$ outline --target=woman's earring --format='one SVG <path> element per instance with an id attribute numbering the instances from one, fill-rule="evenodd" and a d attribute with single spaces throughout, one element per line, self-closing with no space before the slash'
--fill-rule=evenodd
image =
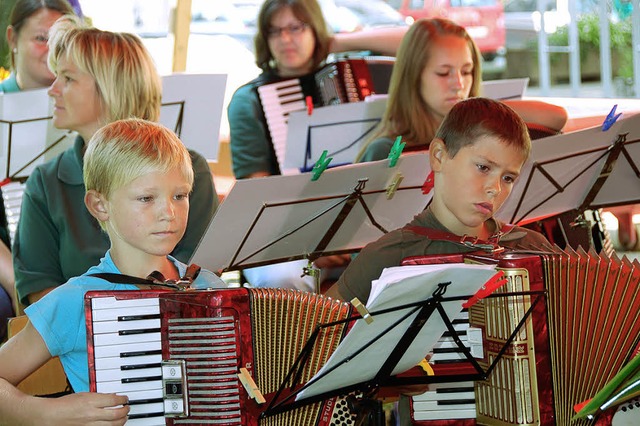
<path id="1" fill-rule="evenodd" d="M 13 48 L 13 50 L 12 50 L 15 55 L 17 52 L 17 48 Z"/>

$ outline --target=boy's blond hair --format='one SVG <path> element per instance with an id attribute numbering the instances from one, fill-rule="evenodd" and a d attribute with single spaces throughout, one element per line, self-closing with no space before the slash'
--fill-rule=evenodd
<path id="1" fill-rule="evenodd" d="M 77 17 L 66 15 L 56 21 L 50 30 L 48 62 L 52 71 L 57 74 L 59 60 L 63 57 L 71 61 L 82 71 L 92 76 L 96 83 L 96 88 L 107 115 L 106 122 L 135 117 L 155 121 L 159 120 L 162 91 L 161 81 L 151 56 L 139 37 L 133 34 L 106 31 L 84 26 Z"/>
<path id="2" fill-rule="evenodd" d="M 160 124 L 133 118 L 113 122 L 103 127 L 96 132 L 89 142 L 84 157 L 84 168 L 83 172 L 86 191 L 95 190 L 109 199 L 112 193 L 123 186 L 144 175 L 156 172 L 166 173 L 176 169 L 180 171 L 192 188 L 194 180 L 194 173 L 189 152 L 174 132 Z"/>

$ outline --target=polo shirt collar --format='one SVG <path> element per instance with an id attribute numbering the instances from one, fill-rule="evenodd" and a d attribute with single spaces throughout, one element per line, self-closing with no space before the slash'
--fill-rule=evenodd
<path id="1" fill-rule="evenodd" d="M 71 185 L 84 185 L 83 176 L 83 161 L 84 141 L 81 136 L 77 136 L 73 146 L 62 153 L 58 171 L 58 178 L 64 183 Z"/>

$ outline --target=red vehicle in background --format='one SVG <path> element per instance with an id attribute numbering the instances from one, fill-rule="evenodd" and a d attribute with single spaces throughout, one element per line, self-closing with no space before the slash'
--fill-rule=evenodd
<path id="1" fill-rule="evenodd" d="M 421 18 L 430 18 L 439 17 L 449 19 L 465 27 L 467 31 L 476 43 L 483 57 L 483 75 L 487 77 L 500 78 L 506 70 L 506 36 L 503 5 L 501 0 L 387 0 L 388 3 L 408 19 L 408 23 Z"/>

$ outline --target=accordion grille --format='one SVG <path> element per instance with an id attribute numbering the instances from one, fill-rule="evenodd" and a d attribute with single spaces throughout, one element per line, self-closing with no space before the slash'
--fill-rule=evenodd
<path id="1" fill-rule="evenodd" d="M 487 381 L 476 381 L 477 417 L 480 422 L 499 419 L 507 424 L 530 425 L 540 424 L 540 413 L 537 393 L 529 391 L 536 386 L 536 365 L 533 324 L 528 320 L 514 338 L 507 352 L 503 354 L 499 362 Z M 470 323 L 484 328 L 486 357 L 481 364 L 485 370 L 496 359 L 501 348 L 531 306 L 531 296 L 526 295 L 511 297 L 488 298 L 470 309 Z M 527 269 L 521 268 L 500 268 L 508 282 L 497 290 L 496 294 L 528 292 L 532 290 Z"/>
<path id="2" fill-rule="evenodd" d="M 237 352 L 239 331 L 234 317 L 223 315 L 219 317 L 193 318 L 171 318 L 168 322 L 168 332 L 167 341 L 171 360 L 186 360 L 187 379 L 189 383 L 189 395 L 190 415 L 189 419 L 173 419 L 174 424 L 216 423 L 221 424 L 242 424 L 237 374 L 239 366 L 239 356 Z"/>
<path id="3" fill-rule="evenodd" d="M 251 297 L 252 327 L 254 335 L 255 382 L 264 393 L 275 392 L 282 383 L 303 347 L 318 325 L 349 318 L 350 312 L 348 304 L 313 293 L 275 289 L 251 289 Z M 302 383 L 307 382 L 324 365 L 339 343 L 345 331 L 345 325 L 323 328 L 318 335 L 305 368 L 300 378 Z M 296 410 L 262 419 L 260 424 L 269 426 L 310 425 L 316 423 L 321 405 L 317 403 Z"/>

